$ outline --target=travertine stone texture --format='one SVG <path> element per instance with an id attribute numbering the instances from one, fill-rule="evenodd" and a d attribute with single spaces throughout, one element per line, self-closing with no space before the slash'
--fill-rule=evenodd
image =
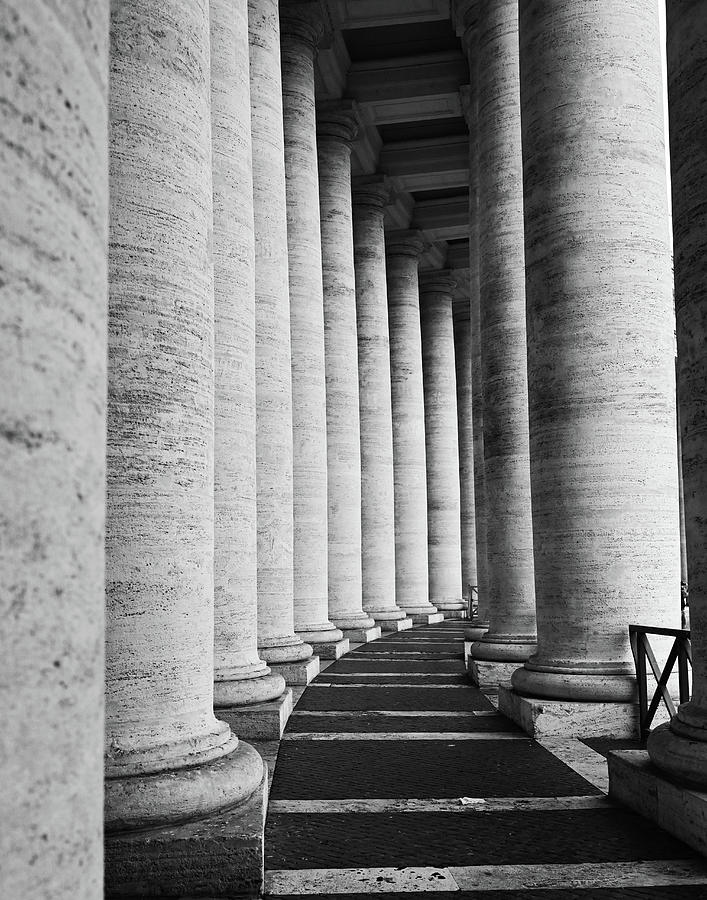
<path id="1" fill-rule="evenodd" d="M 452 307 L 453 317 L 457 402 L 458 447 L 459 459 L 462 594 L 467 603 L 473 594 L 476 598 L 477 591 L 471 591 L 472 587 L 478 588 L 476 562 L 476 536 L 474 490 L 473 432 L 472 403 L 472 344 L 469 295 L 466 289 L 461 296 L 454 298 Z"/>
<path id="2" fill-rule="evenodd" d="M 386 237 L 386 260 L 393 425 L 395 536 L 396 603 L 409 614 L 423 616 L 437 613 L 436 608 L 429 601 L 428 578 L 427 505 L 424 400 L 418 274 L 419 259 L 423 246 L 419 232 L 412 231 L 390 232 Z"/>
<path id="3" fill-rule="evenodd" d="M 652 760 L 670 775 L 703 787 L 707 786 L 707 554 L 707 470 L 704 425 L 704 407 L 707 394 L 707 360 L 704 355 L 707 332 L 707 173 L 704 149 L 704 135 L 707 124 L 707 8 L 696 0 L 668 4 L 668 57 L 676 310 L 677 320 L 679 416 L 682 444 L 685 514 L 693 669 L 692 700 L 681 707 L 669 727 L 660 727 L 649 737 L 648 750 Z M 671 578 L 668 597 L 674 596 L 674 582 Z"/>
<path id="4" fill-rule="evenodd" d="M 460 494 L 456 383 L 452 302 L 452 292 L 456 283 L 446 270 L 421 273 L 419 286 L 421 326 L 424 399 L 427 498 L 429 599 L 441 612 L 466 609 L 466 603 L 462 600 Z"/>
<path id="5" fill-rule="evenodd" d="M 255 311 L 257 432 L 256 447 L 258 595 L 258 642 L 262 658 L 271 663 L 292 662 L 309 658 L 313 649 L 294 633 L 293 590 L 293 481 L 292 382 L 290 358 L 290 317 L 287 225 L 278 0 L 248 0 L 250 55 L 251 117 L 255 250 Z"/>
<path id="6" fill-rule="evenodd" d="M 0 134 L 0 434 L 0 603 L 3 607 L 0 664 L 0 703 L 3 709 L 0 892 L 5 897 L 44 900 L 98 900 L 102 895 L 103 593 L 107 278 L 106 248 L 108 209 L 107 142 L 108 2 L 71 0 L 58 6 L 39 0 L 13 0 L 0 4 Z"/>
<path id="7" fill-rule="evenodd" d="M 293 456 L 294 538 L 293 553 L 295 630 L 305 641 L 330 643 L 342 639 L 342 633 L 328 619 L 327 449 L 323 295 L 314 83 L 314 51 L 322 29 L 318 3 L 280 2 L 282 85 L 283 93 L 289 275 L 293 433 Z"/>
<path id="8" fill-rule="evenodd" d="M 353 112 L 337 104 L 319 110 L 317 125 L 324 302 L 328 492 L 328 565 L 329 613 L 333 622 L 342 629 L 365 629 L 374 626 L 374 620 L 362 609 L 361 542 L 361 470 L 355 280 L 354 271 L 350 152 L 357 128 Z"/>
<path id="9" fill-rule="evenodd" d="M 353 193 L 353 231 L 356 295 L 361 463 L 361 495 L 363 608 L 379 623 L 403 619 L 406 613 L 395 604 L 395 527 L 391 390 L 385 252 L 384 213 L 389 191 L 383 179 L 364 177 L 355 181 Z"/>
<path id="10" fill-rule="evenodd" d="M 247 0 L 210 0 L 212 160 L 213 164 L 213 235 L 215 370 L 214 402 L 215 412 L 214 466 L 215 474 L 214 518 L 214 702 L 217 707 L 269 701 L 285 691 L 285 681 L 271 672 L 257 654 L 257 539 L 255 453 L 256 435 L 254 261 Z"/>
<path id="11" fill-rule="evenodd" d="M 660 64 L 658 11 L 641 0 L 625 0 L 591 5 L 557 0 L 532 0 L 521 5 L 520 17 L 525 199 L 530 440 L 538 627 L 538 653 L 512 677 L 514 688 L 532 696 L 601 701 L 631 699 L 635 687 L 627 627 L 630 622 L 669 626 L 679 624 L 679 545 L 672 309 Z"/>
<path id="12" fill-rule="evenodd" d="M 478 118 L 479 144 L 478 197 L 481 334 L 481 355 L 484 404 L 483 418 L 487 528 L 487 571 L 490 614 L 489 631 L 471 653 L 478 659 L 523 661 L 535 648 L 533 546 L 528 435 L 528 407 L 526 357 L 524 241 L 517 0 L 500 0 L 480 7 L 478 47 Z"/>
<path id="13" fill-rule="evenodd" d="M 241 748 L 228 726 L 213 716 L 214 415 L 211 134 L 210 119 L 209 12 L 206 0 L 162 2 L 159 7 L 128 0 L 111 9 L 109 324 L 108 433 L 106 548 L 106 823 L 109 828 L 138 827 L 202 813 L 243 800 L 255 790 L 263 775 L 262 759 Z"/>
<path id="14" fill-rule="evenodd" d="M 469 154 L 469 276 L 473 442 L 474 500 L 476 550 L 477 598 L 477 612 L 472 624 L 478 628 L 487 627 L 489 618 L 489 600 L 487 546 L 487 502 L 484 459 L 483 384 L 481 360 L 480 251 L 479 208 L 479 164 L 478 83 L 479 53 L 478 3 L 471 3 L 465 15 L 463 39 L 470 71 L 470 83 L 467 91 L 463 92 L 464 111 L 470 133 Z"/>

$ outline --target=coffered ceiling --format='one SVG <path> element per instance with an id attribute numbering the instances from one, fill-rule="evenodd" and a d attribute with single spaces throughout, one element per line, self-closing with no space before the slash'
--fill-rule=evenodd
<path id="1" fill-rule="evenodd" d="M 392 190 L 385 223 L 391 228 L 420 228 L 429 245 L 421 266 L 468 265 L 468 183 L 469 135 L 463 112 L 460 89 L 469 82 L 468 64 L 451 15 L 450 0 L 324 0 L 333 29 L 317 55 L 317 95 L 319 100 L 347 99 L 353 102 L 360 121 L 359 136 L 352 153 L 353 176 L 382 173 L 389 177 Z"/>

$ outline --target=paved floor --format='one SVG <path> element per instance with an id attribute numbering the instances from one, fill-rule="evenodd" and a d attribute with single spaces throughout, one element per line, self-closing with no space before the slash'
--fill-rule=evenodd
<path id="1" fill-rule="evenodd" d="M 266 834 L 266 895 L 281 898 L 359 897 L 363 894 L 384 893 L 391 899 L 412 893 L 484 900 L 649 900 L 707 900 L 707 863 L 688 847 L 635 814 L 607 800 L 605 757 L 583 742 L 568 740 L 545 746 L 531 740 L 495 709 L 492 697 L 484 696 L 466 680 L 463 657 L 463 623 L 453 621 L 388 636 L 358 648 L 326 669 L 301 695 L 279 748 L 272 785 Z"/>

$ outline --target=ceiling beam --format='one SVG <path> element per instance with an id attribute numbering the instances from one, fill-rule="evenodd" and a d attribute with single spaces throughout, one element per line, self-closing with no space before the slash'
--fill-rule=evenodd
<path id="1" fill-rule="evenodd" d="M 379 169 L 385 174 L 396 177 L 402 189 L 412 192 L 453 187 L 463 187 L 468 185 L 469 172 L 468 168 L 469 150 L 468 136 L 460 136 L 391 143 L 383 146 L 379 159 Z"/>
<path id="2" fill-rule="evenodd" d="M 346 29 L 374 27 L 439 20 L 450 18 L 450 0 L 329 0 L 329 7 L 333 21 L 339 28 Z"/>

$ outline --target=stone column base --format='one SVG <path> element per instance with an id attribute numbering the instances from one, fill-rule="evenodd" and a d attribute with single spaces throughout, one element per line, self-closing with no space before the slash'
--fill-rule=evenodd
<path id="1" fill-rule="evenodd" d="M 512 674 L 522 663 L 518 662 L 475 660 L 470 654 L 466 659 L 467 672 L 472 683 L 482 690 L 497 691 L 500 684 L 509 681 Z"/>
<path id="2" fill-rule="evenodd" d="M 349 639 L 350 642 L 359 643 L 367 643 L 375 640 L 381 637 L 381 627 L 378 625 L 370 628 L 352 629 L 343 629 L 345 637 Z"/>
<path id="3" fill-rule="evenodd" d="M 267 768 L 258 788 L 244 804 L 185 824 L 107 835 L 105 842 L 105 896 L 121 898 L 155 896 L 165 897 L 206 896 L 213 898 L 243 897 L 254 898 L 261 896 L 264 873 L 264 830 L 267 805 Z"/>
<path id="4" fill-rule="evenodd" d="M 227 722 L 239 737 L 250 739 L 271 740 L 279 740 L 284 732 L 285 727 L 293 709 L 293 696 L 291 688 L 286 688 L 281 696 L 271 701 L 246 706 L 219 708 L 215 710 L 216 717 Z"/>
<path id="5" fill-rule="evenodd" d="M 643 750 L 623 750 L 610 753 L 608 759 L 609 781 L 609 798 L 622 803 L 677 837 L 702 854 L 707 856 L 707 793 L 670 782 L 659 769 L 652 764 L 647 752 Z"/>
<path id="6" fill-rule="evenodd" d="M 320 668 L 319 656 L 312 656 L 307 659 L 291 662 L 274 664 L 270 664 L 270 668 L 272 672 L 281 674 L 288 685 L 307 685 L 319 674 Z"/>
<path id="7" fill-rule="evenodd" d="M 413 620 L 409 617 L 404 617 L 406 618 L 395 620 L 377 620 L 376 624 L 380 627 L 382 632 L 387 633 L 391 632 L 395 633 L 407 630 L 413 627 Z"/>
<path id="8" fill-rule="evenodd" d="M 484 625 L 475 624 L 472 620 L 465 629 L 464 637 L 467 642 L 473 643 L 481 640 L 488 630 L 488 624 Z"/>
<path id="9" fill-rule="evenodd" d="M 337 641 L 327 642 L 314 642 L 312 645 L 315 652 L 321 659 L 327 659 L 336 660 L 350 651 L 350 642 L 347 636 Z"/>
<path id="10" fill-rule="evenodd" d="M 467 612 L 465 609 L 453 610 L 446 610 L 444 609 L 439 611 L 443 614 L 445 620 L 450 619 L 465 620 L 467 617 Z"/>
<path id="11" fill-rule="evenodd" d="M 440 612 L 429 614 L 422 613 L 420 614 L 411 614 L 412 621 L 415 625 L 422 624 L 435 624 L 444 621 L 444 614 Z"/>
<path id="12" fill-rule="evenodd" d="M 509 683 L 499 684 L 498 692 L 499 710 L 517 724 L 533 738 L 581 737 L 602 736 L 618 738 L 639 739 L 639 704 L 615 702 L 586 702 L 540 699 L 521 696 L 514 691 Z"/>

